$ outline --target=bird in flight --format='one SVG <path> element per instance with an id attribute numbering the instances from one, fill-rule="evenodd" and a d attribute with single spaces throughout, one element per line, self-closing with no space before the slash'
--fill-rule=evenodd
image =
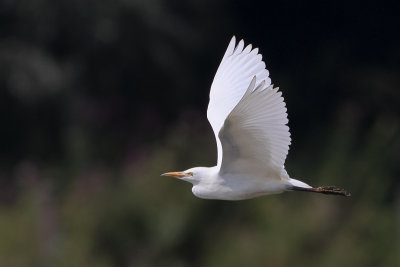
<path id="1" fill-rule="evenodd" d="M 165 173 L 161 175 L 177 178 L 192 183 L 192 191 L 195 196 L 205 199 L 234 200 L 242 200 L 270 194 L 280 193 L 286 191 L 303 191 L 346 196 L 350 196 L 348 192 L 334 186 L 313 187 L 299 180 L 290 177 L 286 171 L 284 165 L 291 142 L 285 103 L 281 92 L 271 84 L 268 71 L 257 48 L 252 49 L 252 44 L 245 46 L 243 40 L 236 44 L 236 38 L 233 36 L 224 55 L 213 81 L 211 88 L 207 116 L 215 135 L 218 153 L 217 165 L 213 167 L 197 167 L 182 171 Z"/>

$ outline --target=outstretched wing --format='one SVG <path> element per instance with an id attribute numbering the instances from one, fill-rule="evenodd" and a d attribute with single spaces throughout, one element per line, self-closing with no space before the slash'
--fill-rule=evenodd
<path id="1" fill-rule="evenodd" d="M 262 56 L 258 52 L 258 48 L 253 49 L 251 44 L 244 48 L 244 41 L 242 40 L 236 45 L 235 35 L 231 40 L 214 78 L 210 92 L 210 99 L 208 107 L 207 116 L 215 134 L 218 150 L 218 161 L 217 165 L 221 167 L 222 159 L 222 147 L 218 135 L 227 117 L 243 96 L 249 84 L 254 76 L 257 76 L 256 87 L 261 81 L 265 81 L 265 86 L 270 85 L 271 81 L 269 77 L 269 72 L 265 69 L 265 64 L 262 60 Z"/>
<path id="2" fill-rule="evenodd" d="M 219 133 L 219 137 L 222 144 L 223 156 L 220 173 L 240 173 L 253 174 L 278 179 L 284 179 L 289 177 L 284 169 L 284 164 L 289 148 L 291 140 L 289 130 L 286 109 L 284 100 L 279 91 L 271 85 L 267 86 L 263 81 L 257 86 L 256 77 L 254 77 L 244 95 L 225 120 L 224 125 Z"/>

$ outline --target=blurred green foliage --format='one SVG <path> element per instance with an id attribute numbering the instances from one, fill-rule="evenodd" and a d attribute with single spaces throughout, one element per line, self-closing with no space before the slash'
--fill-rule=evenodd
<path id="1" fill-rule="evenodd" d="M 200 134 L 206 125 L 194 130 L 184 123 L 177 126 L 162 143 L 148 148 L 147 157 L 124 165 L 118 170 L 109 170 L 98 167 L 88 169 L 69 185 L 61 195 L 56 194 L 50 180 L 32 179 L 28 185 L 23 185 L 18 200 L 11 205 L 2 207 L 0 214 L 1 247 L 0 264 L 6 266 L 65 266 L 240 266 L 247 265 L 302 266 L 396 266 L 399 261 L 399 213 L 399 192 L 398 185 L 393 184 L 393 176 L 398 169 L 396 159 L 399 155 L 399 141 L 395 139 L 399 130 L 391 122 L 377 121 L 367 133 L 365 140 L 354 146 L 355 133 L 339 122 L 333 127 L 340 130 L 330 135 L 321 154 L 305 160 L 309 164 L 297 163 L 293 159 L 288 166 L 313 184 L 344 184 L 353 194 L 351 198 L 344 198 L 298 193 L 288 193 L 239 202 L 208 201 L 193 198 L 188 184 L 158 176 L 165 170 L 174 170 L 200 162 L 211 163 L 208 157 L 213 147 L 209 142 L 213 136 Z M 391 130 L 382 139 L 382 128 Z M 382 165 L 382 156 L 393 161 Z M 313 141 L 309 139 L 305 147 L 312 147 Z M 305 153 L 297 151 L 297 157 L 303 158 Z"/>
<path id="2" fill-rule="evenodd" d="M 391 5 L 365 2 L 363 6 L 350 2 L 345 5 L 284 3 L 209 1 L 76 1 L 7 1 L 0 2 L 0 124 L 0 266 L 398 266 L 400 262 L 400 186 L 399 182 L 400 134 L 399 114 L 400 56 L 397 18 Z M 211 166 L 216 162 L 215 140 L 205 117 L 209 86 L 226 46 L 233 33 L 260 46 L 274 83 L 281 86 L 288 108 L 293 143 L 286 165 L 289 174 L 314 185 L 336 185 L 352 192 L 351 199 L 294 192 L 237 202 L 201 200 L 192 195 L 189 184 L 159 176 L 162 172 L 186 169 L 195 166 Z"/>

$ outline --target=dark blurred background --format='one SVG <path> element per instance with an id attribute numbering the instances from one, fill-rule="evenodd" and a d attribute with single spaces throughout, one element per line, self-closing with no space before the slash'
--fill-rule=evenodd
<path id="1" fill-rule="evenodd" d="M 1 0 L 0 8 L 0 266 L 400 266 L 400 123 L 400 61 L 399 10 L 396 1 L 273 1 L 247 1 L 87 0 Z M 194 198 L 189 184 L 159 176 L 162 172 L 186 169 L 195 166 L 213 166 L 217 160 L 215 142 L 206 117 L 209 89 L 216 70 L 232 35 L 260 48 L 274 84 L 281 88 L 287 104 L 293 142 L 286 164 L 289 174 L 314 185 L 337 185 L 352 192 L 351 199 L 294 192 L 238 202 L 208 201 Z"/>

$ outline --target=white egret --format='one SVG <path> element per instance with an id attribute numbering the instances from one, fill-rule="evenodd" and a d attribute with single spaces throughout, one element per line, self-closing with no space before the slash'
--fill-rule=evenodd
<path id="1" fill-rule="evenodd" d="M 231 40 L 214 78 L 211 88 L 207 116 L 215 135 L 218 153 L 217 165 L 213 167 L 197 167 L 179 172 L 169 172 L 161 175 L 178 178 L 193 184 L 192 191 L 195 196 L 206 199 L 235 200 L 247 199 L 269 194 L 280 193 L 284 191 L 301 191 L 348 196 L 347 192 L 334 186 L 320 187 L 312 187 L 305 183 L 296 179 L 290 178 L 284 167 L 284 163 L 287 155 L 291 141 L 285 103 L 280 91 L 271 84 L 268 71 L 257 48 L 253 49 L 251 44 L 245 47 L 242 39 L 237 45 L 235 35 Z"/>

